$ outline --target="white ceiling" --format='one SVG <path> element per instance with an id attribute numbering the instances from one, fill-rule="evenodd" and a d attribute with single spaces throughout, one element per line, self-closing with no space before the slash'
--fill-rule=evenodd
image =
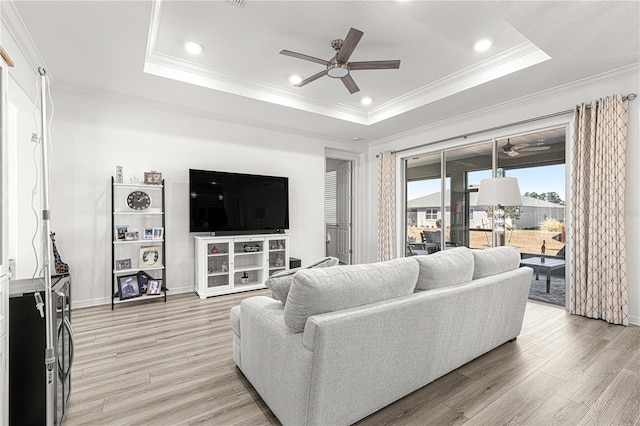
<path id="1" fill-rule="evenodd" d="M 15 5 L 54 80 L 53 90 L 141 100 L 183 110 L 191 114 L 212 116 L 224 120 L 347 141 L 359 136 L 367 142 L 640 62 L 639 2 L 611 2 L 607 1 L 569 2 L 296 1 L 247 1 L 242 8 L 225 1 L 165 1 L 159 2 L 137 1 L 17 1 Z M 324 66 L 278 54 L 285 49 L 325 59 L 332 58 L 331 39 L 344 38 L 351 26 L 365 32 L 350 61 L 401 59 L 399 70 L 351 71 L 361 91 L 351 96 L 341 82 L 325 76 L 301 88 L 292 87 L 287 78 L 294 73 L 306 78 L 322 70 Z M 204 52 L 196 58 L 185 52 L 182 44 L 189 39 L 203 44 Z M 473 51 L 473 44 L 482 37 L 494 40 L 491 49 L 483 54 Z M 368 107 L 359 102 L 364 95 L 374 100 Z"/>

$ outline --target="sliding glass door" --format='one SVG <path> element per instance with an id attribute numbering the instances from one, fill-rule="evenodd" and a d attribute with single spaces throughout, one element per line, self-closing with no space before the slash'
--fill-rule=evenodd
<path id="1" fill-rule="evenodd" d="M 486 249 L 493 246 L 494 225 L 492 207 L 477 206 L 477 195 L 481 179 L 503 176 L 517 177 L 523 201 L 522 206 L 505 206 L 505 231 L 498 236 L 500 245 L 511 245 L 518 248 L 523 258 L 540 257 L 543 251 L 547 259 L 556 259 L 551 263 L 564 265 L 566 236 L 565 227 L 565 151 L 565 126 L 486 141 L 467 146 L 430 152 L 405 160 L 406 192 L 406 255 L 431 254 L 440 250 L 461 246 L 477 249 Z M 535 299 L 565 305 L 565 266 L 551 270 L 547 265 L 535 274 L 532 289 L 537 288 Z"/>

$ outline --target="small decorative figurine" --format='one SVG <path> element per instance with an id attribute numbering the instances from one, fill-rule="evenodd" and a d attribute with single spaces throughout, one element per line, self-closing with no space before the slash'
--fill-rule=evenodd
<path id="1" fill-rule="evenodd" d="M 284 266 L 284 262 L 282 258 L 278 255 L 275 260 L 275 265 L 276 267 L 280 267 Z"/>
<path id="2" fill-rule="evenodd" d="M 222 265 L 221 266 L 221 271 L 224 272 L 228 272 L 228 265 L 226 261 L 223 261 Z"/>
<path id="3" fill-rule="evenodd" d="M 241 278 L 241 283 L 244 284 L 248 284 L 249 282 L 249 278 L 247 274 L 247 272 L 244 272 Z"/>

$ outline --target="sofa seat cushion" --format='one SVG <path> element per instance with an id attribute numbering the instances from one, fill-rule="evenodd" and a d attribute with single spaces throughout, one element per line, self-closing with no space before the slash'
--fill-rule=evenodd
<path id="1" fill-rule="evenodd" d="M 460 284 L 471 281 L 474 274 L 474 258 L 471 250 L 466 247 L 459 247 L 435 253 L 430 255 L 414 256 L 413 258 L 418 262 L 419 268 L 419 274 L 416 287 L 416 291 L 430 290 L 443 287 Z"/>
<path id="2" fill-rule="evenodd" d="M 412 258 L 402 258 L 383 262 L 368 264 L 341 266 L 319 269 L 308 269 L 298 271 L 295 275 L 284 310 L 284 320 L 286 325 L 295 332 L 303 332 L 308 317 L 319 314 L 342 310 L 407 295 L 413 293 L 418 275 L 418 263 Z"/>
<path id="3" fill-rule="evenodd" d="M 274 299 L 278 300 L 285 305 L 290 287 L 293 281 L 293 276 L 300 270 L 304 269 L 329 267 L 338 265 L 339 261 L 336 257 L 325 257 L 311 264 L 301 267 L 283 271 L 272 275 L 266 280 L 265 285 L 270 288 Z"/>
<path id="4" fill-rule="evenodd" d="M 518 249 L 512 246 L 502 246 L 493 248 L 486 250 L 471 250 L 474 258 L 474 267 L 473 280 L 478 279 L 498 274 L 516 269 L 519 267 L 521 257 Z"/>

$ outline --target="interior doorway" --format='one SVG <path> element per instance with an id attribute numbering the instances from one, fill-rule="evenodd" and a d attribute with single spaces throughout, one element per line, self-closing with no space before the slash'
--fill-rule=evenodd
<path id="1" fill-rule="evenodd" d="M 352 178 L 353 166 L 352 161 L 332 158 L 326 158 L 325 169 L 325 226 L 326 240 L 325 255 L 339 258 L 340 264 L 352 264 L 352 222 L 352 195 L 353 187 Z"/>

